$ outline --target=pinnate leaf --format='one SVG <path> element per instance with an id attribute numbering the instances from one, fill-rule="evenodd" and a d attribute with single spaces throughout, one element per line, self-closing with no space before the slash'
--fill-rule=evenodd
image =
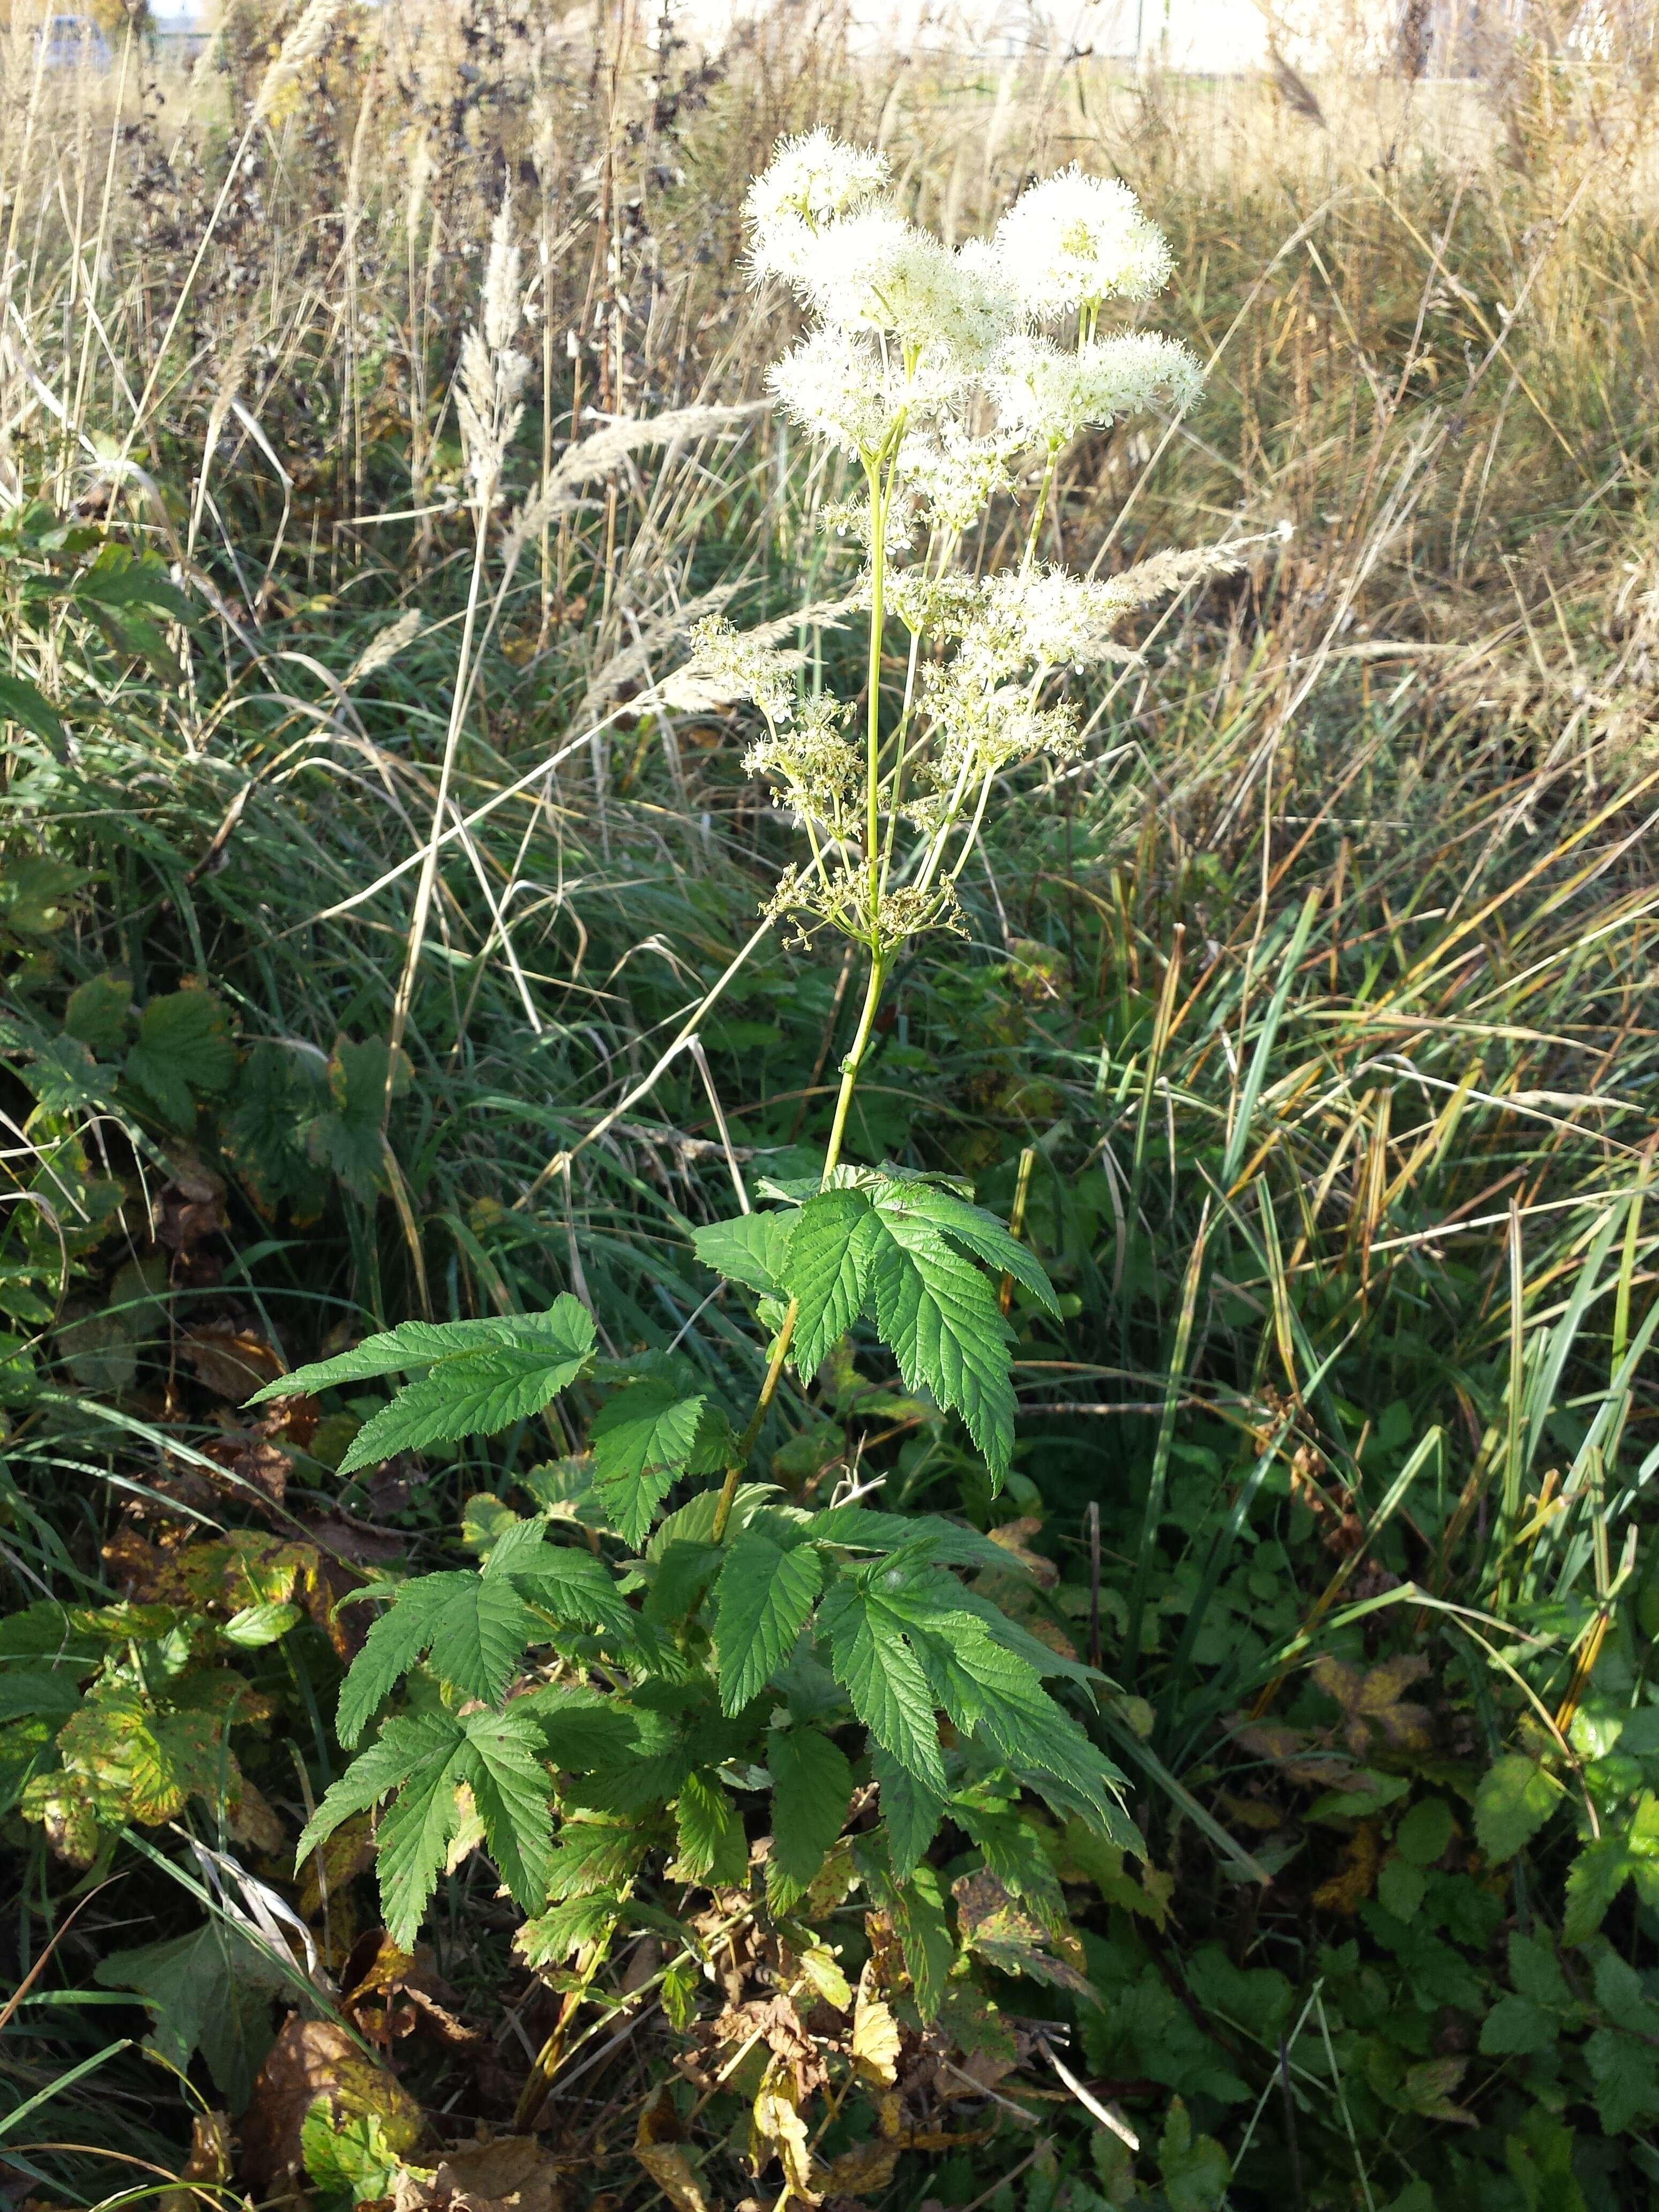
<path id="1" fill-rule="evenodd" d="M 807 1543 L 785 1548 L 765 1525 L 753 1522 L 732 1545 L 720 1575 L 714 1635 L 722 1705 L 728 1714 L 736 1714 L 766 1686 L 776 1668 L 793 1649 L 822 1586 L 823 1569 L 821 1555 Z"/>

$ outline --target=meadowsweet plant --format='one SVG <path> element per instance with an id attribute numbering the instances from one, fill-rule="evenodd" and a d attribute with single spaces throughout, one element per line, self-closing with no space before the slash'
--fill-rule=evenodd
<path id="1" fill-rule="evenodd" d="M 1168 339 L 1105 329 L 1109 311 L 1149 299 L 1170 270 L 1166 246 L 1125 188 L 1067 172 L 1027 192 L 990 239 L 953 251 L 908 222 L 888 195 L 884 159 L 816 132 L 785 145 L 748 198 L 753 275 L 793 288 L 812 326 L 772 374 L 776 399 L 795 421 L 856 465 L 869 643 L 862 700 L 807 692 L 778 632 L 702 624 L 683 686 L 753 703 L 757 731 L 747 763 L 794 813 L 805 843 L 769 904 L 805 940 L 829 929 L 862 948 L 868 974 L 819 1174 L 764 1187 L 765 1208 L 696 1231 L 698 1255 L 751 1304 L 767 1349 L 763 1385 L 748 1409 L 722 1404 L 700 1370 L 675 1354 L 601 1358 L 591 1316 L 569 1295 L 541 1314 L 398 1328 L 272 1384 L 264 1397 L 406 1376 L 342 1461 L 345 1475 L 398 1453 L 538 1421 L 564 1393 L 563 1426 L 586 1441 L 521 1480 L 532 1510 L 475 1499 L 467 1532 L 478 1564 L 367 1590 L 378 1608 L 340 1694 L 338 1736 L 358 1753 L 305 1832 L 302 1858 L 348 1818 L 379 1808 L 379 1869 L 388 1930 L 410 1945 L 444 1867 L 482 1846 L 526 1916 L 519 1948 L 567 1993 L 564 2014 L 527 2087 L 520 2120 L 532 2121 L 619 1932 L 668 1931 L 677 1944 L 658 1978 L 671 2020 L 690 2027 L 716 1929 L 767 1947 L 775 1998 L 750 2095 L 756 2166 L 780 2160 L 788 2191 L 816 2198 L 827 2172 L 800 2113 L 817 2088 L 881 2097 L 906 2026 L 966 2049 L 1014 2049 L 975 1977 L 975 1959 L 1081 1988 L 1055 1866 L 1086 1847 L 1101 1862 L 1139 1847 L 1090 1723 L 1100 1679 L 1044 1621 L 1016 1554 L 957 1520 L 880 1510 L 861 1489 L 811 1510 L 754 1475 L 750 1462 L 787 1364 L 804 1388 L 861 1345 L 963 1426 L 996 1491 L 1008 1474 L 1014 1433 L 1007 1292 L 1057 1319 L 1055 1296 L 1035 1257 L 962 1186 L 915 1170 L 845 1158 L 848 1109 L 894 959 L 914 936 L 961 928 L 957 888 L 999 779 L 1030 757 L 1075 755 L 1080 726 L 1053 679 L 1115 657 L 1122 617 L 1210 556 L 1170 556 L 1100 583 L 1042 563 L 1039 551 L 1057 459 L 1082 430 L 1196 392 L 1195 364 Z M 469 341 L 459 398 L 481 513 L 493 496 L 519 396 L 504 374 L 517 281 L 503 213 L 482 333 Z M 1032 484 L 1022 559 L 1006 572 L 974 576 L 957 559 L 964 532 Z M 945 1825 L 976 1855 L 947 1899 L 927 1856 Z M 853 1944 L 838 1911 L 857 1895 L 875 1918 Z"/>

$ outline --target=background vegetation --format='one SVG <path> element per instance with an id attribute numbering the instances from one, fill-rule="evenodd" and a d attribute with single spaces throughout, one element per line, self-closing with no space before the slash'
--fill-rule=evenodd
<path id="1" fill-rule="evenodd" d="M 428 925 L 412 927 L 466 621 L 472 526 L 449 399 L 505 187 L 530 245 L 540 376 L 507 478 L 516 497 L 544 486 L 572 444 L 692 403 L 752 400 L 787 310 L 744 288 L 738 204 L 775 137 L 820 121 L 881 142 L 920 210 L 957 238 L 985 228 L 1027 176 L 1072 158 L 1126 176 L 1178 257 L 1166 320 L 1212 362 L 1206 398 L 1170 435 L 1088 441 L 1049 510 L 1054 551 L 1078 567 L 1288 526 L 1244 571 L 1143 620 L 1141 663 L 1088 696 L 1086 762 L 1009 783 L 963 890 L 974 927 L 901 977 L 857 1098 L 849 1151 L 970 1178 L 1061 1293 L 1063 1328 L 1016 1307 L 1021 1436 L 1006 1492 L 953 1425 L 864 1361 L 787 1386 L 753 1469 L 817 1503 L 850 1472 L 887 1505 L 968 1520 L 1032 1569 L 1036 1632 L 1097 1660 L 1148 1863 L 1044 1845 L 1066 1909 L 1065 1972 L 1030 1943 L 986 1954 L 1012 2044 L 989 2056 L 923 2026 L 847 2101 L 829 2195 L 907 2209 L 1644 2204 L 1659 2183 L 1659 1592 L 1653 1430 L 1656 559 L 1651 53 L 1517 45 L 1500 80 L 1115 80 L 1103 64 L 851 55 L 833 27 L 763 20 L 705 61 L 665 21 L 558 22 L 487 2 L 309 12 L 318 37 L 273 71 L 289 24 L 249 0 L 185 73 L 118 35 L 108 77 L 39 67 L 22 28 L 8 34 L 0 382 L 1 1795 L 8 2185 L 41 2203 L 323 2197 L 784 2203 L 777 2166 L 745 2162 L 748 2085 L 716 2018 L 779 1988 L 779 1957 L 693 1926 L 662 1881 L 664 1923 L 586 1984 L 513 1949 L 518 1916 L 477 1850 L 459 1850 L 411 1959 L 375 1925 L 372 1839 L 361 1822 L 295 1876 L 293 1846 L 343 1761 L 331 1730 L 365 1578 L 477 1553 L 580 1429 L 332 1473 L 380 1393 L 240 1409 L 283 1370 L 404 1319 L 537 1310 L 574 1291 L 609 1353 L 674 1346 L 734 1408 L 752 1402 L 763 1354 L 691 1227 L 816 1167 L 859 978 L 757 916 L 787 835 L 740 767 L 742 714 L 631 706 L 682 653 L 689 625 L 722 607 L 744 621 L 847 587 L 856 558 L 824 525 L 845 489 L 761 409 L 586 465 L 511 574 L 493 542 Z M 845 1969 L 880 1954 L 857 1904 L 834 1923 Z M 949 1896 L 966 1839 L 935 1850 L 933 1894 Z M 851 667 L 857 623 L 803 641 Z"/>

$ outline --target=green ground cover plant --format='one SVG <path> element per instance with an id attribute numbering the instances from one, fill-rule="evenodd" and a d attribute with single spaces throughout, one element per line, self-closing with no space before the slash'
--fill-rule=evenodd
<path id="1" fill-rule="evenodd" d="M 1141 186 L 1069 172 L 1046 137 L 1072 97 L 1039 82 L 970 222 L 823 55 L 777 80 L 676 63 L 595 111 L 583 51 L 471 13 L 460 75 L 353 15 L 310 8 L 276 60 L 237 17 L 210 59 L 231 114 L 168 159 L 181 228 L 129 261 L 82 125 L 82 191 L 12 225 L 7 283 L 36 349 L 4 532 L 4 1504 L 0 1771 L 15 1889 L 0 2154 L 40 2206 L 140 2195 L 343 2203 L 1051 2207 L 1644 2203 L 1658 2169 L 1651 1446 L 1650 368 L 1639 220 L 1601 181 L 1640 161 L 1605 89 L 1543 64 L 1511 87 L 1512 169 L 1286 184 L 1182 170 L 1153 85 L 1107 161 Z M 419 122 L 398 189 L 367 181 L 381 74 Z M 650 273 L 701 231 L 721 240 L 665 328 Z M 52 135 L 40 76 L 6 125 L 14 180 Z M 66 296 L 94 302 L 45 388 L 30 386 Z M 154 100 L 107 160 L 158 160 Z M 971 85 L 917 94 L 980 129 Z M 726 283 L 740 241 L 771 289 Z"/>

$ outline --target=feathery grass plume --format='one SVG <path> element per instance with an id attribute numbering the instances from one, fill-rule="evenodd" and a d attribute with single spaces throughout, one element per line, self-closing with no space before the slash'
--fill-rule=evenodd
<path id="1" fill-rule="evenodd" d="M 423 132 L 417 140 L 408 163 L 404 216 L 406 251 L 412 255 L 416 248 L 434 165 L 428 141 Z"/>
<path id="2" fill-rule="evenodd" d="M 410 609 L 377 634 L 352 664 L 342 681 L 347 690 L 386 666 L 418 635 L 424 626 L 424 616 L 419 609 Z"/>
<path id="3" fill-rule="evenodd" d="M 283 40 L 277 54 L 265 72 L 254 100 L 252 118 L 255 123 L 268 118 L 285 92 L 294 86 L 302 68 L 324 51 L 343 4 L 343 0 L 307 0 L 307 4 Z"/>
<path id="4" fill-rule="evenodd" d="M 522 315 L 520 255 L 514 236 L 510 193 L 505 194 L 493 224 L 482 299 L 482 325 L 471 326 L 463 339 L 460 368 L 455 387 L 455 404 L 467 457 L 468 474 L 480 507 L 487 507 L 493 500 L 507 453 L 524 412 L 520 399 L 531 364 L 512 344 Z"/>

